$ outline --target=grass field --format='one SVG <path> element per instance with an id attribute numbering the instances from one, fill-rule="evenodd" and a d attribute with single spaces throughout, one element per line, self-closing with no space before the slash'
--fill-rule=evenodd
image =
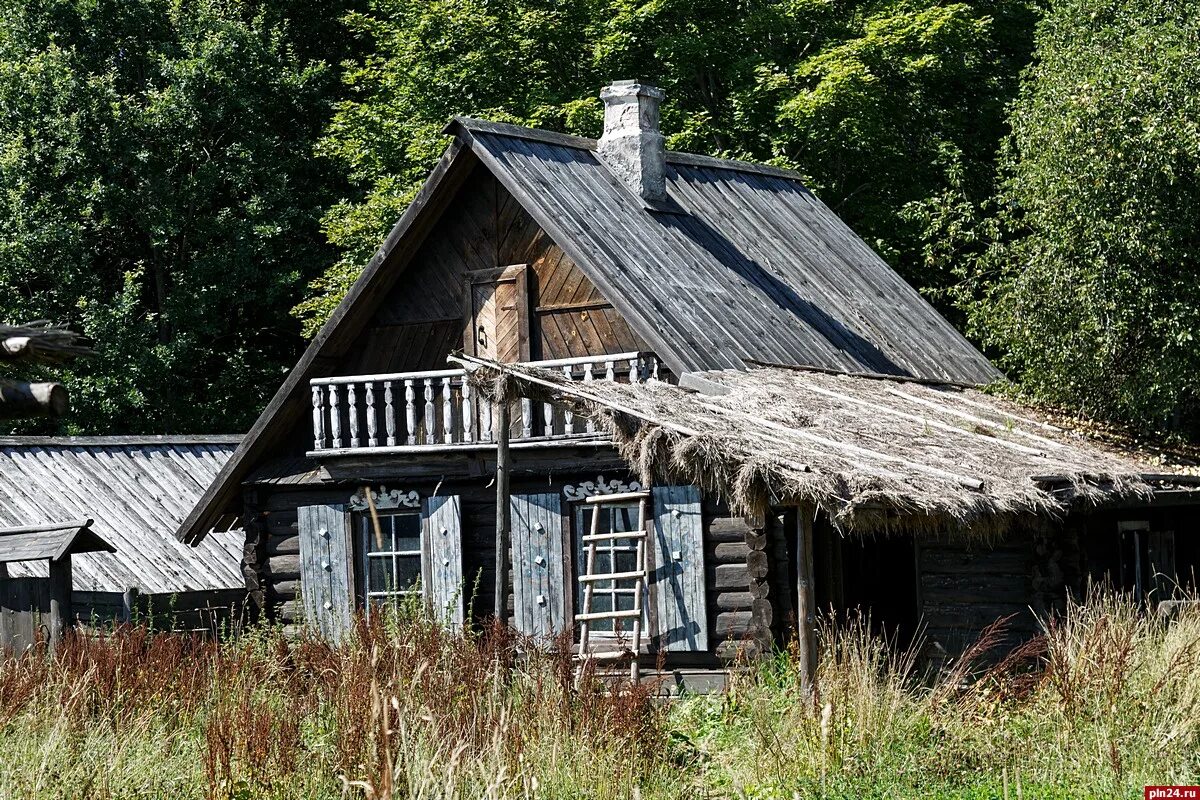
<path id="1" fill-rule="evenodd" d="M 514 639 L 502 629 L 457 636 L 416 620 L 361 627 L 355 643 L 336 649 L 264 628 L 222 643 L 128 627 L 101 639 L 74 638 L 56 661 L 32 656 L 0 660 L 0 798 L 632 798 L 1046 798 L 1141 797 L 1143 784 L 1200 783 L 1200 614 L 1168 624 L 1141 616 L 1126 600 L 1098 596 L 1048 627 L 1047 635 L 1000 660 L 968 657 L 936 677 L 921 675 L 911 654 L 893 651 L 859 625 L 822 629 L 820 676 L 814 695 L 800 691 L 792 657 L 785 652 L 738 675 L 727 693 L 664 705 L 650 700 L 650 688 L 610 696 L 593 690 L 572 691 L 570 660 L 554 652 L 519 661 Z M 974 655 L 989 650 L 986 634 Z"/>

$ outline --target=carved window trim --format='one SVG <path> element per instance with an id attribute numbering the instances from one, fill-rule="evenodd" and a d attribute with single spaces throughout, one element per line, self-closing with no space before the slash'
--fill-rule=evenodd
<path id="1" fill-rule="evenodd" d="M 400 489 L 394 489 L 388 490 L 386 486 L 381 485 L 376 489 L 365 487 L 370 493 L 377 511 L 400 509 L 414 509 L 419 511 L 421 507 L 421 497 L 415 490 L 407 491 Z M 352 511 L 369 511 L 369 505 L 362 489 L 351 495 L 348 502 L 348 508 Z"/>
<path id="2" fill-rule="evenodd" d="M 635 480 L 623 481 L 616 477 L 608 481 L 602 473 L 595 481 L 583 481 L 577 484 L 568 484 L 563 486 L 563 493 L 568 502 L 576 502 L 583 501 L 592 496 L 642 491 L 641 483 Z"/>

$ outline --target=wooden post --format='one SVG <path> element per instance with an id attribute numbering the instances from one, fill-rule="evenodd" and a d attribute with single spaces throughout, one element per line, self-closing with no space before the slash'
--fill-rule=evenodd
<path id="1" fill-rule="evenodd" d="M 137 587 L 127 587 L 123 593 L 122 598 L 122 621 L 126 623 L 133 623 L 137 616 L 137 605 L 140 592 Z"/>
<path id="2" fill-rule="evenodd" d="M 801 678 L 805 691 L 811 691 L 816 672 L 818 656 L 815 629 L 815 603 L 813 579 L 814 568 L 813 541 L 815 509 L 808 506 L 798 508 L 797 519 L 796 577 L 798 602 L 797 613 L 799 656 Z"/>
<path id="3" fill-rule="evenodd" d="M 58 652 L 64 634 L 72 621 L 72 606 L 71 597 L 72 591 L 71 558 L 68 554 L 60 559 L 49 561 L 49 582 L 50 616 L 49 632 L 50 636 L 50 648 L 52 653 Z"/>
<path id="4" fill-rule="evenodd" d="M 507 396 L 501 396 L 496 399 L 493 416 L 493 434 L 496 439 L 496 507 L 495 602 L 494 606 L 497 619 L 506 624 L 508 619 L 507 611 L 508 555 L 511 537 L 510 479 L 510 416 Z"/>

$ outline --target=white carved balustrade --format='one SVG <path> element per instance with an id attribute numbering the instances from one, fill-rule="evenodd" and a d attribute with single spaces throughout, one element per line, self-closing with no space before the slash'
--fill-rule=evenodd
<path id="1" fill-rule="evenodd" d="M 319 453 L 466 445 L 487 446 L 495 441 L 490 402 L 483 401 L 468 383 L 462 368 L 431 371 L 320 378 L 311 380 L 314 453 Z M 512 403 L 510 441 L 547 441 L 598 438 L 594 421 L 553 403 L 520 398 Z M 574 381 L 640 382 L 661 379 L 658 360 L 652 353 L 631 352 L 619 354 L 532 362 L 528 365 L 553 370 Z"/>

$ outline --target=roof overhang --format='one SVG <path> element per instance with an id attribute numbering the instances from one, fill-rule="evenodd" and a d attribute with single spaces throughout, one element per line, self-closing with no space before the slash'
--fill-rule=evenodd
<path id="1" fill-rule="evenodd" d="M 837 374 L 796 368 L 767 367 L 710 372 L 682 378 L 680 386 L 654 381 L 641 384 L 569 383 L 556 374 L 524 366 L 463 359 L 472 363 L 484 391 L 499 369 L 517 381 L 518 391 L 538 399 L 570 404 L 597 419 L 612 436 L 626 462 L 653 470 L 657 478 L 693 482 L 724 497 L 738 513 L 760 514 L 768 504 L 821 507 L 842 530 L 864 533 L 910 529 L 990 533 L 1023 518 L 1057 518 L 1076 509 L 1151 502 L 1157 493 L 1169 492 L 1173 503 L 1190 496 L 1200 504 L 1200 476 L 1165 469 L 1135 451 L 1119 449 L 1054 425 L 1036 411 L 973 389 L 879 376 Z"/>
<path id="2" fill-rule="evenodd" d="M 5 528 L 0 529 L 0 564 L 40 560 L 58 561 L 70 555 L 93 552 L 115 552 L 115 548 L 90 529 L 93 521 L 89 518 L 65 522 Z"/>

